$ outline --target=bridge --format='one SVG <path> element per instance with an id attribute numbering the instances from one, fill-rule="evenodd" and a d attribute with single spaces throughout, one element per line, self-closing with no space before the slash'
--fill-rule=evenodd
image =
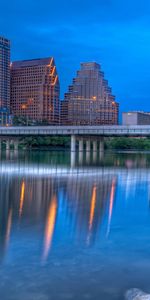
<path id="1" fill-rule="evenodd" d="M 64 136 L 68 135 L 69 136 L 73 135 L 80 136 L 101 136 L 105 137 L 110 136 L 108 137 L 119 136 L 150 136 L 150 125 L 138 125 L 134 126 L 114 125 L 110 126 L 104 125 L 106 126 L 28 126 L 6 127 L 0 127 L 0 137 L 7 136 L 12 136 L 10 137 L 17 136 L 22 136 L 20 137 L 27 136 L 52 136 L 56 135 L 61 136 L 65 135 Z"/>
<path id="2" fill-rule="evenodd" d="M 17 150 L 18 148 L 19 138 L 27 137 L 32 136 L 38 136 L 42 137 L 47 136 L 71 136 L 71 152 L 75 152 L 77 143 L 79 144 L 78 148 L 81 153 L 84 148 L 84 142 L 86 146 L 86 151 L 89 152 L 91 148 L 91 144 L 93 144 L 92 149 L 97 152 L 98 148 L 100 152 L 104 150 L 104 145 L 103 138 L 110 137 L 120 137 L 124 136 L 129 137 L 146 137 L 150 136 L 150 125 L 124 126 L 120 125 L 110 126 L 104 125 L 106 126 L 29 126 L 7 127 L 0 127 L 0 149 L 1 147 L 1 143 L 4 139 L 6 142 L 6 149 L 9 150 L 10 148 L 10 143 L 14 143 L 14 149 Z"/>

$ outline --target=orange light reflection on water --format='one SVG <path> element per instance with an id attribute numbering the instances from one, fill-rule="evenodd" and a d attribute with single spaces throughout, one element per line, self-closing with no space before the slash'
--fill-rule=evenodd
<path id="1" fill-rule="evenodd" d="M 55 225 L 56 220 L 57 206 L 57 199 L 55 194 L 52 198 L 48 211 L 46 223 L 45 232 L 44 248 L 43 257 L 43 261 L 46 261 L 47 258 L 51 247 L 52 241 Z"/>
<path id="2" fill-rule="evenodd" d="M 108 224 L 107 233 L 107 237 L 109 234 L 110 230 L 110 226 L 112 217 L 114 202 L 115 195 L 116 185 L 116 179 L 115 177 L 112 181 L 111 191 L 110 194 L 109 209 Z"/>
<path id="3" fill-rule="evenodd" d="M 89 225 L 89 229 L 87 239 L 87 244 L 89 244 L 92 230 L 93 223 L 94 219 L 96 204 L 97 191 L 97 187 L 94 185 L 92 190 L 91 203 L 90 210 Z"/>
<path id="4" fill-rule="evenodd" d="M 19 216 L 21 217 L 23 209 L 24 200 L 25 192 L 25 184 L 24 179 L 21 186 L 20 204 L 19 211 Z"/>
<path id="5" fill-rule="evenodd" d="M 92 191 L 91 204 L 90 213 L 89 226 L 89 230 L 93 229 L 92 228 L 94 217 L 96 204 L 96 200 L 97 190 L 96 186 L 94 186 Z"/>

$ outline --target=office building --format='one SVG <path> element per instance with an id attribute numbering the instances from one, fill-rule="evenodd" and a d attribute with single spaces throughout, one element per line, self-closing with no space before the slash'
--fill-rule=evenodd
<path id="1" fill-rule="evenodd" d="M 10 41 L 7 39 L 3 37 L 0 37 L 0 125 L 6 125 L 9 123 L 9 119 L 10 101 Z"/>
<path id="2" fill-rule="evenodd" d="M 59 96 L 60 90 L 59 81 L 55 64 L 54 59 L 50 57 L 50 58 L 28 60 L 13 62 L 11 65 L 11 108 L 13 116 L 23 116 L 37 122 L 44 122 L 53 125 L 58 124 L 59 120 Z"/>
<path id="3" fill-rule="evenodd" d="M 118 124 L 118 114 L 119 106 L 117 102 L 116 103 L 115 98 L 112 94 L 112 91 L 108 84 L 108 81 L 104 79 L 104 74 L 101 69 L 100 65 L 94 62 L 87 63 L 81 63 L 81 69 L 77 72 L 77 76 L 73 79 L 73 83 L 68 89 L 68 93 L 65 94 L 65 98 L 61 105 L 61 123 L 68 125 L 105 125 Z"/>
<path id="4" fill-rule="evenodd" d="M 126 112 L 122 113 L 122 125 L 150 125 L 150 114 L 149 112 L 137 111 L 129 111 L 131 112 Z"/>

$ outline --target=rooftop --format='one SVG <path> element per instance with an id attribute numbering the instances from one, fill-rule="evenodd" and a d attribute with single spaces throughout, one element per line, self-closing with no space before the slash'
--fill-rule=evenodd
<path id="1" fill-rule="evenodd" d="M 34 66 L 45 65 L 49 65 L 52 59 L 54 58 L 50 57 L 47 57 L 49 58 L 41 58 L 26 60 L 24 60 L 12 62 L 12 68 L 21 68 L 31 66 L 31 67 Z"/>
<path id="2" fill-rule="evenodd" d="M 81 69 L 84 70 L 94 70 L 92 69 L 96 70 L 94 69 L 100 69 L 100 64 L 99 64 L 95 62 L 85 62 L 81 63 Z"/>

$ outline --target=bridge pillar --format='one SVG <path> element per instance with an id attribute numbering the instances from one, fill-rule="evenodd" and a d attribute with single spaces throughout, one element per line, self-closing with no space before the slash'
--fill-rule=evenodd
<path id="1" fill-rule="evenodd" d="M 100 162 L 104 160 L 104 151 L 100 151 L 102 152 L 99 152 L 99 160 Z"/>
<path id="2" fill-rule="evenodd" d="M 90 153 L 91 155 L 90 151 L 86 151 L 86 163 L 88 163 L 89 165 L 90 161 Z"/>
<path id="3" fill-rule="evenodd" d="M 83 151 L 80 151 L 79 154 L 79 164 L 82 165 L 83 163 Z"/>
<path id="4" fill-rule="evenodd" d="M 80 139 L 79 142 L 79 152 L 83 152 L 83 139 Z"/>
<path id="5" fill-rule="evenodd" d="M 99 144 L 99 152 L 104 152 L 104 140 L 105 139 L 101 138 Z"/>
<path id="6" fill-rule="evenodd" d="M 10 150 L 10 140 L 8 138 L 6 141 L 6 150 Z"/>
<path id="7" fill-rule="evenodd" d="M 72 168 L 75 167 L 76 153 L 76 136 L 75 135 L 71 135 L 71 166 Z"/>
<path id="8" fill-rule="evenodd" d="M 93 152 L 97 152 L 97 141 L 93 141 Z"/>
<path id="9" fill-rule="evenodd" d="M 95 141 L 97 140 L 93 141 L 93 162 L 95 163 L 97 159 L 97 152 L 98 148 L 97 145 L 97 141 Z"/>
<path id="10" fill-rule="evenodd" d="M 71 151 L 71 168 L 74 168 L 75 167 L 76 159 L 76 152 L 75 151 Z"/>
<path id="11" fill-rule="evenodd" d="M 92 141 L 88 140 L 86 142 L 86 161 L 89 165 L 90 161 L 90 154 L 91 146 L 91 142 Z"/>
<path id="12" fill-rule="evenodd" d="M 86 142 L 86 152 L 90 152 L 91 148 L 90 150 L 91 146 L 91 142 L 92 141 L 88 140 Z"/>
<path id="13" fill-rule="evenodd" d="M 76 136 L 75 135 L 71 135 L 71 152 L 75 152 L 76 150 Z"/>
<path id="14" fill-rule="evenodd" d="M 18 143 L 19 145 L 18 141 L 19 140 L 14 140 L 14 151 L 18 151 Z"/>

